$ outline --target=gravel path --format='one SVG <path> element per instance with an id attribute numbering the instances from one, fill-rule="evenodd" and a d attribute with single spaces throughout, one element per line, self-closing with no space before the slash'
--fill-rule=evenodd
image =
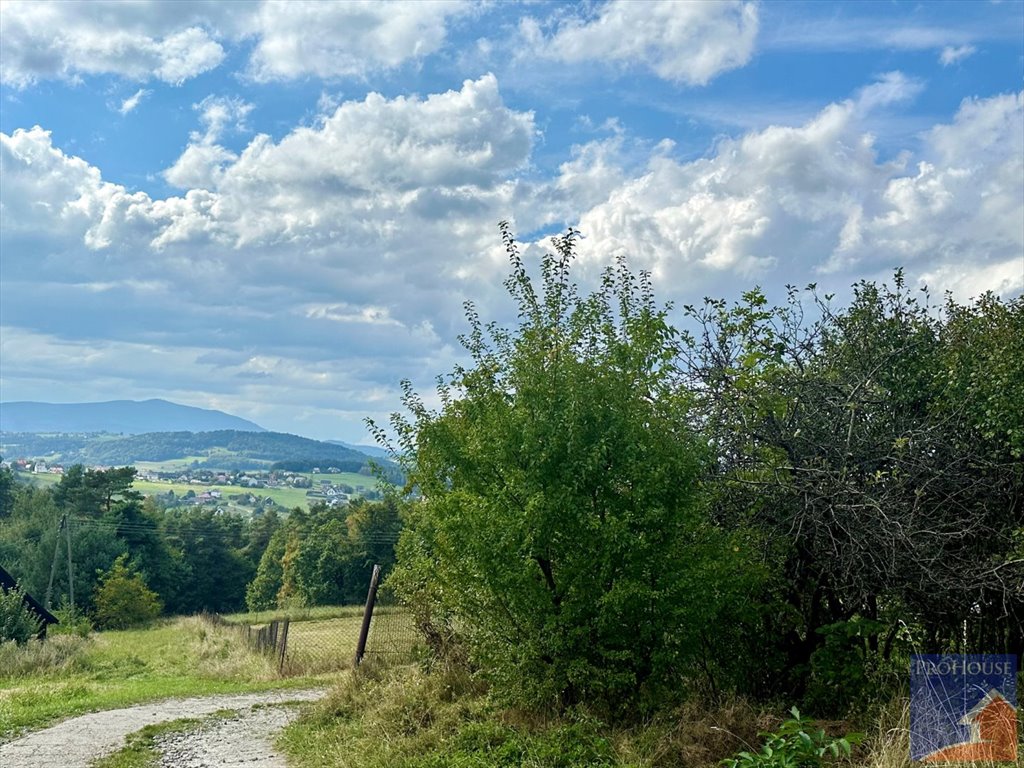
<path id="1" fill-rule="evenodd" d="M 78 716 L 10 742 L 0 745 L 0 766 L 6 768 L 87 768 L 92 761 L 121 748 L 126 736 L 148 725 L 183 718 L 198 718 L 223 709 L 248 710 L 257 704 L 268 705 L 315 700 L 324 694 L 324 690 L 302 690 L 198 697 L 165 701 Z M 243 754 L 239 745 L 244 743 L 256 750 L 261 742 L 264 752 L 254 753 L 267 766 L 280 766 L 283 762 L 272 763 L 273 752 L 270 748 L 271 734 L 259 728 L 271 730 L 285 724 L 290 717 L 298 714 L 293 707 L 246 711 L 223 722 L 226 729 L 239 728 L 242 735 L 236 742 L 225 732 L 217 735 L 217 739 L 233 746 L 227 747 L 237 757 Z M 176 767 L 187 766 L 197 768 L 216 765 L 233 765 L 239 762 L 201 762 L 221 757 L 205 757 L 197 751 L 192 762 L 167 763 Z M 173 740 L 168 738 L 168 749 L 175 749 Z M 250 717 L 256 721 L 250 726 L 247 721 Z M 217 723 L 210 725 L 216 733 Z"/>
<path id="2" fill-rule="evenodd" d="M 274 735 L 299 715 L 298 707 L 269 707 L 241 712 L 230 718 L 213 720 L 192 731 L 169 734 L 156 740 L 156 746 L 161 753 L 160 768 L 216 768 L 220 766 L 254 765 L 260 768 L 285 768 L 286 762 L 274 751 L 272 743 Z"/>

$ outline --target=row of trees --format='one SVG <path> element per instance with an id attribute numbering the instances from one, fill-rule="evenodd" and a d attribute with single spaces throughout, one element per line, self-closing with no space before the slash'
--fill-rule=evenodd
<path id="1" fill-rule="evenodd" d="M 135 593 L 135 601 L 159 606 L 168 614 L 235 611 L 245 608 L 247 592 L 261 597 L 248 601 L 255 606 L 313 605 L 359 599 L 366 596 L 366 561 L 388 565 L 393 560 L 398 518 L 397 504 L 359 501 L 336 510 L 316 507 L 308 513 L 297 509 L 284 519 L 272 510 L 251 518 L 194 508 L 165 509 L 153 498 L 143 498 L 131 488 L 136 474 L 132 467 L 89 472 L 76 464 L 50 490 L 17 484 L 8 470 L 0 476 L 0 563 L 18 579 L 22 589 L 44 600 L 53 573 L 53 605 L 67 599 L 73 586 L 76 606 L 91 615 L 99 626 L 118 627 L 128 614 L 116 607 Z M 70 547 L 74 582 L 69 579 L 66 550 Z M 283 574 L 285 583 L 274 583 L 272 573 Z"/>
<path id="2" fill-rule="evenodd" d="M 529 275 L 507 226 L 502 229 L 513 272 L 505 284 L 519 311 L 514 328 L 484 323 L 468 304 L 469 332 L 461 339 L 472 362 L 441 381 L 434 410 L 405 385 L 405 412 L 391 419 L 410 489 L 423 497 L 411 506 L 392 583 L 413 607 L 420 626 L 439 651 L 460 650 L 506 697 L 534 705 L 566 707 L 582 700 L 622 712 L 644 712 L 695 688 L 804 699 L 819 711 L 840 710 L 876 689 L 887 670 L 903 670 L 908 650 L 1024 652 L 1024 301 L 985 296 L 967 305 L 949 299 L 939 308 L 912 293 L 898 272 L 891 286 L 858 283 L 848 306 L 837 307 L 810 286 L 775 308 L 755 289 L 735 304 L 714 300 L 683 308 L 681 329 L 670 324 L 671 308 L 657 305 L 647 275 L 634 276 L 622 261 L 605 272 L 597 292 L 582 296 L 569 278 L 576 233 L 557 238 L 541 265 L 540 285 Z"/>
<path id="3" fill-rule="evenodd" d="M 317 506 L 307 512 L 296 508 L 278 528 L 267 543 L 254 578 L 246 590 L 246 605 L 253 611 L 296 605 L 303 606 L 349 604 L 364 601 L 374 564 L 380 564 L 385 574 L 392 568 L 400 526 L 399 505 L 393 497 L 381 502 L 368 502 L 358 498 L 346 507 Z"/>

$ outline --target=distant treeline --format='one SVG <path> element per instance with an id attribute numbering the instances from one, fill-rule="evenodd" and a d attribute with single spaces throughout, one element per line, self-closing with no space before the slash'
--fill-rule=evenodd
<path id="1" fill-rule="evenodd" d="M 0 454 L 9 459 L 18 458 L 30 458 L 55 455 L 72 456 L 79 454 L 90 441 L 104 438 L 109 439 L 110 435 L 82 433 L 28 433 L 0 432 Z"/>
<path id="2" fill-rule="evenodd" d="M 374 563 L 389 570 L 394 561 L 394 546 L 399 526 L 399 512 L 395 501 L 373 502 L 356 499 L 344 506 L 314 505 L 310 511 L 294 510 L 286 517 L 269 510 L 250 517 L 219 513 L 207 508 L 165 509 L 155 497 L 144 498 L 131 489 L 136 470 L 129 467 L 94 472 L 78 465 L 68 468 L 58 484 L 44 490 L 19 483 L 9 469 L 0 469 L 0 562 L 30 594 L 44 601 L 52 567 L 56 561 L 52 605 L 57 606 L 67 601 L 70 591 L 62 523 L 70 527 L 75 603 L 102 625 L 95 601 L 98 586 L 119 560 L 156 594 L 166 614 L 244 610 L 248 590 L 251 605 L 262 608 L 306 605 L 362 599 Z M 52 556 L 60 542 L 59 558 Z"/>

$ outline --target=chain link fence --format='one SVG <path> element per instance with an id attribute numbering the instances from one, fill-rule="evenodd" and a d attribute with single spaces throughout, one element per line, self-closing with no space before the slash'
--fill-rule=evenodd
<path id="1" fill-rule="evenodd" d="M 367 605 L 349 605 L 277 610 L 230 618 L 214 617 L 214 621 L 236 628 L 255 651 L 272 655 L 282 675 L 312 674 L 350 668 L 356 663 L 357 649 Z M 409 611 L 397 601 L 392 591 L 384 584 L 377 590 L 361 661 L 396 663 L 412 661 L 420 655 L 422 643 Z"/>

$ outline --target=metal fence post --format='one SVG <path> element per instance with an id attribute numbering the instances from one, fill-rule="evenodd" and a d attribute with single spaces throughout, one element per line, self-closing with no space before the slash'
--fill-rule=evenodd
<path id="1" fill-rule="evenodd" d="M 374 606 L 376 597 L 381 567 L 375 563 L 373 569 L 369 587 L 368 594 L 354 660 L 354 666 L 358 666 L 365 654 L 366 644 Z"/>

